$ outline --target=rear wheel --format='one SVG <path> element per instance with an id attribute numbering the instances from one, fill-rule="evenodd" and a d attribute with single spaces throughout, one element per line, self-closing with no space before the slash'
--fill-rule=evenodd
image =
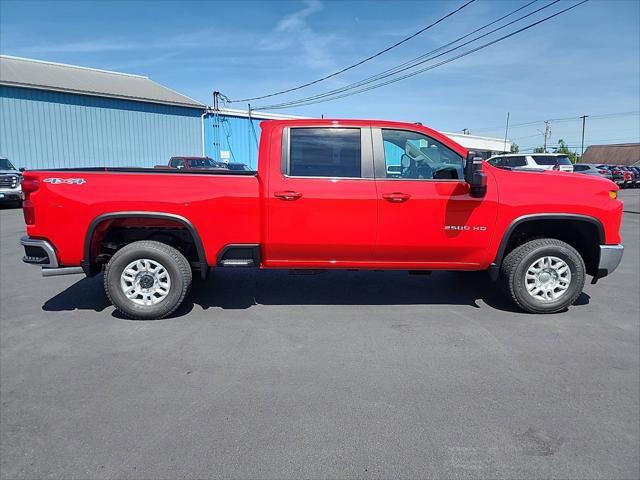
<path id="1" fill-rule="evenodd" d="M 506 256 L 502 266 L 502 273 L 506 289 L 513 301 L 522 309 L 531 313 L 554 313 L 564 310 L 576 301 L 584 286 L 585 278 L 585 266 L 582 257 L 571 245 L 556 239 L 543 238 L 527 242 L 517 247 Z"/>
<path id="2" fill-rule="evenodd" d="M 170 314 L 178 308 L 188 293 L 192 282 L 192 273 L 188 261 L 178 250 L 168 245 L 154 241 L 139 241 L 127 245 L 116 252 L 106 266 L 104 278 L 104 284 L 107 295 L 116 308 L 128 317 L 136 319 L 160 319 Z"/>

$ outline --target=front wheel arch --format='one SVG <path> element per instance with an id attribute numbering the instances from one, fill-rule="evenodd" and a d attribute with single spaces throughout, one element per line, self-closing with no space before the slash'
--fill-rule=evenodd
<path id="1" fill-rule="evenodd" d="M 577 250 L 585 262 L 586 273 L 590 275 L 597 275 L 600 252 L 599 246 L 605 243 L 605 237 L 603 225 L 598 219 L 586 215 L 545 213 L 528 215 L 516 218 L 507 228 L 502 238 L 495 258 L 489 269 L 492 280 L 497 280 L 505 258 L 509 253 L 520 245 L 534 238 L 553 238 L 567 243 Z"/>

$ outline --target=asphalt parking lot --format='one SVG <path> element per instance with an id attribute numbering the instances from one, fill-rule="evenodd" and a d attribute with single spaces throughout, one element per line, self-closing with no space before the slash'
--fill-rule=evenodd
<path id="1" fill-rule="evenodd" d="M 484 274 L 435 272 L 432 276 L 410 276 L 402 272 L 338 272 L 315 275 L 291 275 L 286 272 L 221 271 L 196 284 L 188 302 L 173 318 L 157 321 L 130 321 L 115 314 L 102 289 L 102 276 L 91 279 L 76 276 L 41 278 L 38 269 L 23 264 L 18 240 L 24 229 L 20 210 L 0 210 L 0 317 L 0 468 L 2 478 L 399 478 L 638 478 L 640 446 L 640 190 L 621 192 L 626 204 L 622 232 L 626 250 L 622 266 L 614 275 L 588 287 L 568 313 L 537 317 L 516 311 Z"/>

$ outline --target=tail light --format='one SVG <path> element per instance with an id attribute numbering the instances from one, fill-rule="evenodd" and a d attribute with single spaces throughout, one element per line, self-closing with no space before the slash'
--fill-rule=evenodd
<path id="1" fill-rule="evenodd" d="M 22 190 L 24 194 L 23 209 L 23 214 L 26 225 L 31 225 L 35 224 L 35 209 L 30 199 L 30 195 L 34 192 L 39 189 L 39 182 L 37 178 L 25 175 L 22 181 Z"/>
<path id="2" fill-rule="evenodd" d="M 610 173 L 606 170 L 598 170 L 598 173 L 601 174 L 605 174 Z"/>
<path id="3" fill-rule="evenodd" d="M 24 176 L 22 182 L 22 190 L 26 196 L 35 191 L 39 188 L 39 183 L 38 179 L 30 176 Z"/>

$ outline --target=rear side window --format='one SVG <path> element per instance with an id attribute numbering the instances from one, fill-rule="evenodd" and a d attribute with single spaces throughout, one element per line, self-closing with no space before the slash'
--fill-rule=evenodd
<path id="1" fill-rule="evenodd" d="M 552 166 L 557 164 L 562 165 L 571 165 L 571 162 L 567 156 L 543 155 L 537 155 L 533 157 L 535 162 L 539 165 Z"/>
<path id="2" fill-rule="evenodd" d="M 290 133 L 289 176 L 326 177 L 361 177 L 361 133 L 359 128 L 291 128 Z"/>
<path id="3" fill-rule="evenodd" d="M 515 156 L 513 157 L 506 157 L 506 166 L 511 167 L 519 167 L 526 166 L 527 164 L 526 158 L 523 156 Z"/>
<path id="4" fill-rule="evenodd" d="M 575 165 L 574 170 L 575 171 L 586 171 L 590 169 L 590 167 L 586 165 Z"/>

